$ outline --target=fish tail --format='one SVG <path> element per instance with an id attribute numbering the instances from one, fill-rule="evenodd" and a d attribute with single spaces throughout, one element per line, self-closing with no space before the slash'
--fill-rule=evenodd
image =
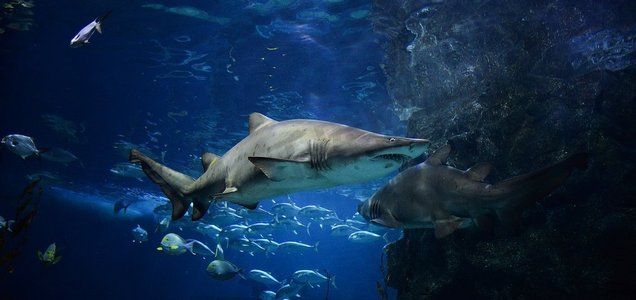
<path id="1" fill-rule="evenodd" d="M 151 159 L 135 149 L 131 149 L 129 157 L 130 162 L 141 164 L 142 170 L 154 183 L 158 184 L 160 188 L 168 198 L 172 205 L 172 220 L 177 220 L 184 216 L 188 209 L 192 200 L 187 195 L 189 186 L 194 182 L 194 179 L 186 175 L 171 169 Z"/>
<path id="2" fill-rule="evenodd" d="M 112 12 L 112 10 L 110 10 L 106 12 L 98 17 L 95 21 L 98 23 L 100 23 L 104 21 Z"/>
<path id="3" fill-rule="evenodd" d="M 335 282 L 335 277 L 336 279 L 335 275 L 332 275 L 330 278 L 330 283 L 334 288 L 338 288 Z"/>
<path id="4" fill-rule="evenodd" d="M 496 212 L 503 224 L 518 225 L 523 210 L 539 200 L 545 197 L 565 183 L 570 176 L 574 169 L 584 170 L 587 169 L 589 157 L 587 153 L 577 153 L 551 166 L 506 180 L 496 184 L 496 188 L 503 190 L 502 196 L 507 199 Z"/>
<path id="5" fill-rule="evenodd" d="M 316 252 L 318 252 L 318 249 L 319 241 L 315 243 L 314 247 L 313 247 Z"/>

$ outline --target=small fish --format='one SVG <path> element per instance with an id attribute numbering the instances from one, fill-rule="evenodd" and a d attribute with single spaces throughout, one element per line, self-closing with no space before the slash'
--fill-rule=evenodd
<path id="1" fill-rule="evenodd" d="M 123 177 L 127 177 L 134 178 L 140 181 L 144 181 L 141 179 L 146 176 L 145 175 L 142 170 L 140 166 L 134 164 L 128 163 L 117 163 L 114 167 L 110 169 L 110 172 Z"/>
<path id="2" fill-rule="evenodd" d="M 262 270 L 254 269 L 248 272 L 246 277 L 257 282 L 263 283 L 264 284 L 268 286 L 272 286 L 281 285 L 281 282 L 274 277 L 271 273 Z"/>
<path id="3" fill-rule="evenodd" d="M 42 150 L 40 155 L 43 159 L 59 163 L 66 165 L 77 160 L 83 168 L 83 163 L 72 153 L 66 150 L 59 148 L 50 148 L 52 149 Z"/>
<path id="4" fill-rule="evenodd" d="M 292 276 L 293 283 L 294 282 L 306 284 L 313 288 L 313 284 L 330 283 L 333 287 L 337 288 L 335 281 L 335 276 L 326 276 L 316 271 L 310 270 L 297 270 Z"/>
<path id="5" fill-rule="evenodd" d="M 227 280 L 231 279 L 237 275 L 244 277 L 240 273 L 243 271 L 235 265 L 230 262 L 223 260 L 213 260 L 208 266 L 206 270 L 211 277 L 218 280 Z"/>
<path id="6" fill-rule="evenodd" d="M 348 238 L 350 241 L 358 243 L 369 243 L 381 240 L 383 239 L 386 243 L 390 243 L 389 242 L 386 232 L 383 236 L 378 235 L 378 234 L 367 231 L 356 231 L 358 232 L 351 233 Z"/>
<path id="7" fill-rule="evenodd" d="M 137 226 L 137 227 L 132 230 L 133 240 L 133 242 L 138 242 L 140 243 L 148 241 L 148 232 L 142 228 L 138 223 Z"/>
<path id="8" fill-rule="evenodd" d="M 299 242 L 287 241 L 288 242 L 283 242 L 279 244 L 276 251 L 280 253 L 290 254 L 294 254 L 298 253 L 302 254 L 305 251 L 309 249 L 314 249 L 317 253 L 318 249 L 319 242 L 316 242 L 313 246 Z"/>
<path id="9" fill-rule="evenodd" d="M 109 10 L 109 11 L 100 16 L 80 30 L 72 39 L 69 45 L 74 48 L 80 47 L 84 45 L 89 43 L 89 40 L 95 31 L 102 33 L 101 25 L 104 20 L 109 16 L 112 11 L 113 10 Z"/>
<path id="10" fill-rule="evenodd" d="M 19 134 L 11 134 L 1 138 L 0 145 L 4 145 L 6 147 L 12 152 L 24 159 L 30 156 L 35 155 L 39 155 L 40 151 L 36 147 L 32 138 L 31 137 Z"/>
<path id="11" fill-rule="evenodd" d="M 127 204 L 125 200 L 119 200 L 114 203 L 113 208 L 114 214 L 118 214 L 122 209 L 125 214 L 126 212 L 128 207 L 135 202 L 134 200 L 130 201 Z"/>
<path id="12" fill-rule="evenodd" d="M 26 178 L 30 180 L 31 181 L 38 180 L 43 183 L 50 183 L 48 184 L 57 183 L 61 183 L 65 182 L 58 174 L 46 171 L 41 171 L 43 172 L 39 172 L 27 175 Z"/>
<path id="13" fill-rule="evenodd" d="M 47 265 L 52 264 L 56 264 L 60 261 L 62 257 L 60 256 L 56 256 L 56 243 L 50 244 L 43 254 L 41 251 L 37 251 L 37 255 L 38 259 Z"/>
<path id="14" fill-rule="evenodd" d="M 168 230 L 170 223 L 170 217 L 165 216 L 159 223 L 158 223 L 155 229 L 155 232 L 160 232 L 162 233 Z"/>

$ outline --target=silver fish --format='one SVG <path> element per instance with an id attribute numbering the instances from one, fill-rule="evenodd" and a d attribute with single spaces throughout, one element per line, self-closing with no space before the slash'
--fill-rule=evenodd
<path id="1" fill-rule="evenodd" d="M 81 29 L 72 39 L 69 45 L 74 48 L 80 47 L 84 45 L 89 43 L 89 40 L 95 31 L 102 33 L 101 25 L 104 20 L 109 16 L 112 11 L 113 10 L 109 10 L 109 11 L 98 17 L 93 21 Z"/>
<path id="2" fill-rule="evenodd" d="M 12 152 L 24 159 L 30 156 L 35 155 L 39 155 L 40 151 L 36 147 L 31 137 L 19 134 L 11 134 L 2 138 L 0 144 L 8 148 Z"/>

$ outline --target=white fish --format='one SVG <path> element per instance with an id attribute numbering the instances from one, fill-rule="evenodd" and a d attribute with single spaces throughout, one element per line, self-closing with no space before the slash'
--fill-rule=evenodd
<path id="1" fill-rule="evenodd" d="M 275 300 L 276 298 L 276 293 L 272 291 L 267 290 L 260 293 L 258 300 Z"/>
<path id="2" fill-rule="evenodd" d="M 210 263 L 206 269 L 209 275 L 215 279 L 220 280 L 228 280 L 232 278 L 237 275 L 242 276 L 240 273 L 243 271 L 235 265 L 230 262 L 223 260 L 215 260 Z"/>
<path id="3" fill-rule="evenodd" d="M 134 178 L 140 181 L 144 181 L 141 179 L 146 176 L 145 175 L 142 170 L 141 167 L 135 164 L 124 162 L 126 163 L 117 163 L 114 167 L 110 169 L 110 172 L 123 177 L 127 177 Z"/>
<path id="4" fill-rule="evenodd" d="M 72 153 L 66 150 L 59 148 L 52 148 L 41 152 L 40 156 L 46 160 L 55 162 L 60 163 L 66 165 L 77 160 L 83 168 L 83 163 Z"/>
<path id="5" fill-rule="evenodd" d="M 360 231 L 360 229 L 356 227 L 348 225 L 337 225 L 331 227 L 331 232 L 330 230 L 331 235 L 336 236 L 348 236 L 353 233 L 357 231 Z"/>
<path id="6" fill-rule="evenodd" d="M 140 243 L 148 241 L 148 235 L 147 231 L 142 228 L 138 223 L 137 226 L 137 227 L 132 230 L 133 240 L 133 242 L 138 242 Z"/>
<path id="7" fill-rule="evenodd" d="M 279 285 L 281 285 L 281 282 L 274 277 L 271 273 L 262 270 L 254 269 L 248 272 L 246 277 L 255 281 L 258 282 L 262 283 L 268 286 Z"/>
<path id="8" fill-rule="evenodd" d="M 298 270 L 292 275 L 293 281 L 310 285 L 313 289 L 313 284 L 319 284 L 329 282 L 333 287 L 337 288 L 335 281 L 335 276 L 328 277 L 316 271 L 310 270 Z"/>
<path id="9" fill-rule="evenodd" d="M 301 253 L 309 249 L 314 249 L 317 253 L 318 249 L 319 242 L 316 242 L 313 246 L 298 242 L 289 241 L 285 242 L 281 242 L 277 248 L 277 252 L 285 253 L 288 254 Z"/>
<path id="10" fill-rule="evenodd" d="M 104 20 L 109 16 L 112 11 L 111 10 L 98 17 L 93 21 L 80 30 L 72 39 L 70 43 L 70 47 L 76 48 L 84 45 L 89 43 L 89 40 L 95 31 L 102 33 L 101 25 Z"/>
<path id="11" fill-rule="evenodd" d="M 367 231 L 357 231 L 348 236 L 348 240 L 353 242 L 360 243 L 369 243 L 377 241 L 384 239 L 388 244 L 389 242 L 386 232 L 383 236 L 381 236 L 375 233 Z"/>
<path id="12" fill-rule="evenodd" d="M 2 138 L 0 144 L 5 146 L 12 152 L 24 159 L 30 156 L 35 155 L 39 155 L 40 151 L 36 147 L 31 137 L 19 134 L 11 134 Z"/>
<path id="13" fill-rule="evenodd" d="M 276 295 L 275 299 L 289 299 L 292 297 L 300 297 L 300 293 L 304 285 L 302 284 L 290 283 L 292 284 L 287 284 L 282 286 L 276 293 Z"/>

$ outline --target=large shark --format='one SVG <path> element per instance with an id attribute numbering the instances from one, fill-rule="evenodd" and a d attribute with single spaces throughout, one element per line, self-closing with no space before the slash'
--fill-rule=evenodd
<path id="1" fill-rule="evenodd" d="M 494 184 L 484 182 L 492 167 L 487 163 L 480 163 L 465 171 L 454 168 L 445 164 L 451 150 L 448 145 L 433 153 L 427 160 L 400 173 L 368 199 L 358 206 L 358 211 L 364 218 L 373 223 L 392 228 L 434 228 L 436 238 L 443 238 L 462 226 L 467 219 L 473 218 L 478 226 L 483 225 L 491 213 L 495 212 L 504 224 L 514 223 L 525 208 L 546 196 L 565 182 L 574 168 L 583 169 L 587 167 L 587 153 L 576 154 L 551 166 L 526 174 L 517 176 Z"/>
<path id="2" fill-rule="evenodd" d="M 249 135 L 237 144 L 221 157 L 208 153 L 202 155 L 204 174 L 196 180 L 162 165 L 134 149 L 130 153 L 130 161 L 141 164 L 142 169 L 149 178 L 160 187 L 172 203 L 172 219 L 179 219 L 185 214 L 191 202 L 193 207 L 192 219 L 197 220 L 203 217 L 212 201 L 228 201 L 249 208 L 256 208 L 260 199 L 306 190 L 331 187 L 339 185 L 364 182 L 382 177 L 398 169 L 406 162 L 423 154 L 429 144 L 429 140 L 387 136 L 340 124 L 316 120 L 297 119 L 278 122 L 258 113 L 252 113 L 249 117 Z"/>

